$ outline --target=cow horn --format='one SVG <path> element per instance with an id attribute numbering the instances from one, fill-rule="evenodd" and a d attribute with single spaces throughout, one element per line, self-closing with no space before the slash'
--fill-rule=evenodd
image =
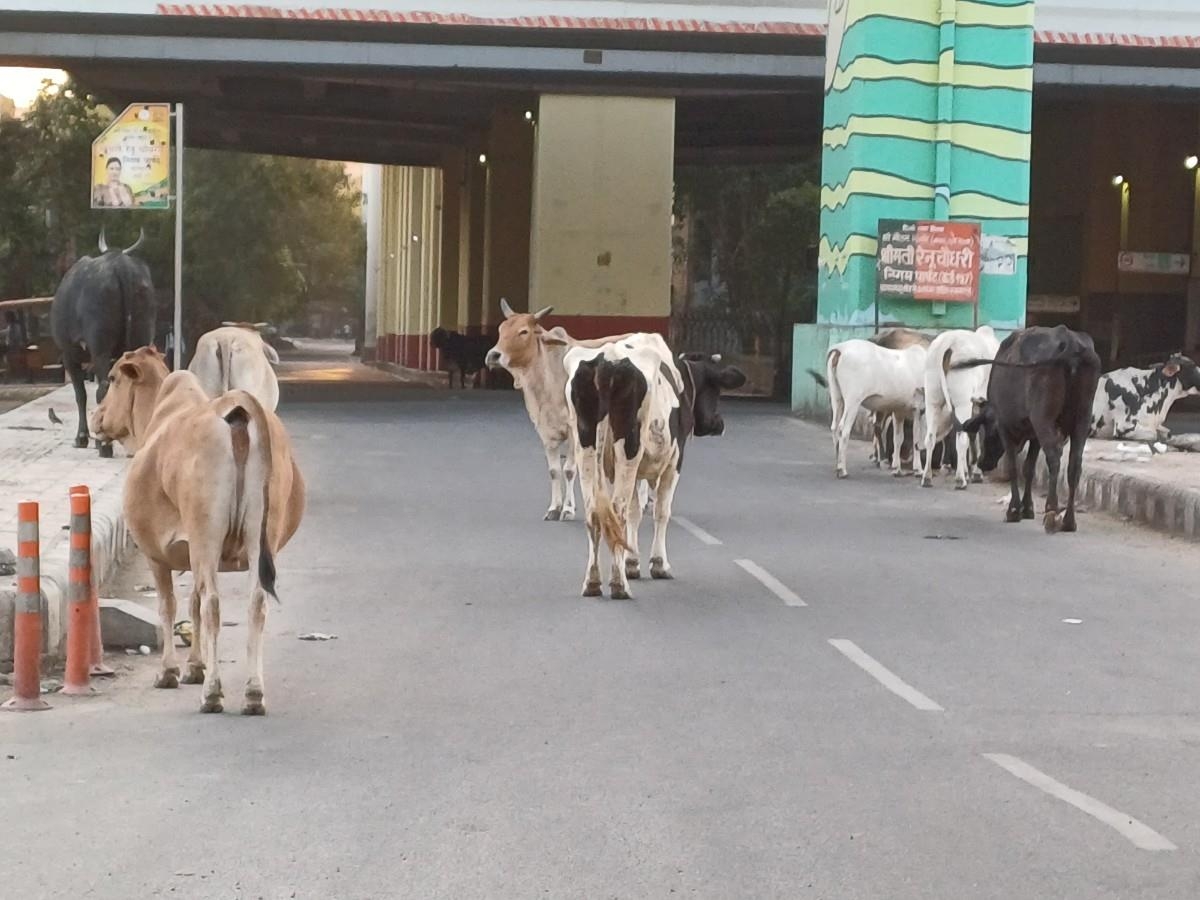
<path id="1" fill-rule="evenodd" d="M 128 254 L 137 250 L 142 244 L 144 242 L 145 236 L 144 228 L 139 229 L 139 237 L 133 245 L 125 249 L 122 253 Z"/>
<path id="2" fill-rule="evenodd" d="M 553 311 L 553 306 L 547 306 L 542 309 L 534 314 L 535 321 L 538 321 Z"/>
<path id="3" fill-rule="evenodd" d="M 505 318 L 510 318 L 515 314 L 508 302 L 507 299 L 502 297 L 500 300 L 500 304 L 501 310 Z"/>
<path id="4" fill-rule="evenodd" d="M 103 225 L 98 240 L 98 247 L 101 254 L 107 253 L 108 249 L 105 232 L 105 228 Z"/>

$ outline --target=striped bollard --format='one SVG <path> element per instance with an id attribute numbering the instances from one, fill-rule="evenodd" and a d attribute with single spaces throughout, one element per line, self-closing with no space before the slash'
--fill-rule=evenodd
<path id="1" fill-rule="evenodd" d="M 103 663 L 103 647 L 98 594 L 94 577 L 92 580 L 89 603 L 92 622 L 91 631 L 91 642 L 89 656 L 89 676 L 94 677 L 115 677 L 115 671 Z M 85 485 L 77 485 L 70 489 L 71 496 L 78 493 L 90 495 L 90 489 Z M 89 572 L 90 570 L 90 555 L 89 557 Z"/>
<path id="2" fill-rule="evenodd" d="M 85 489 L 74 488 L 70 494 L 69 592 L 68 600 L 67 651 L 63 693 L 69 695 L 89 695 L 94 693 L 90 680 L 93 620 L 90 603 L 92 594 L 91 561 L 91 520 L 90 493 Z"/>
<path id="3" fill-rule="evenodd" d="M 37 502 L 21 502 L 18 508 L 18 591 L 14 613 L 14 695 L 0 709 L 11 711 L 37 711 L 51 708 L 41 697 L 40 672 L 40 660 L 42 645 L 42 630 L 40 592 L 39 508 Z"/>

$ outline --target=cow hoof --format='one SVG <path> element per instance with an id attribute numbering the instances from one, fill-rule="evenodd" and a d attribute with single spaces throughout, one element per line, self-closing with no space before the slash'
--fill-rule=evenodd
<path id="1" fill-rule="evenodd" d="M 585 585 L 582 592 L 582 597 L 598 597 L 602 596 L 602 588 L 600 582 L 590 583 Z"/>
<path id="2" fill-rule="evenodd" d="M 561 521 L 573 521 L 575 518 L 575 511 L 573 508 L 569 509 L 564 508 L 561 515 Z"/>
<path id="3" fill-rule="evenodd" d="M 1023 509 L 1021 514 L 1021 518 L 1025 520 L 1032 520 L 1036 518 L 1035 511 L 1031 508 Z"/>
<path id="4" fill-rule="evenodd" d="M 920 483 L 921 487 L 926 488 L 932 488 L 932 479 L 930 478 L 922 477 Z"/>
<path id="5" fill-rule="evenodd" d="M 971 476 L 970 481 L 975 484 L 982 484 L 984 480 L 982 473 L 978 472 L 974 472 Z"/>
<path id="6" fill-rule="evenodd" d="M 845 479 L 848 477 L 848 473 L 844 470 L 836 470 L 836 479 Z"/>
<path id="7" fill-rule="evenodd" d="M 221 698 L 216 698 L 205 700 L 200 707 L 200 712 L 206 714 L 218 714 L 223 712 L 223 704 Z"/>
<path id="8" fill-rule="evenodd" d="M 99 458 L 110 459 L 114 457 L 113 447 L 111 443 L 100 444 L 98 448 Z"/>
<path id="9" fill-rule="evenodd" d="M 75 449 L 87 449 L 89 445 L 89 438 L 85 435 L 83 436 L 77 436 L 74 442 Z"/>
<path id="10" fill-rule="evenodd" d="M 544 521 L 559 521 L 561 518 L 561 509 L 549 509 L 544 516 Z"/>
<path id="11" fill-rule="evenodd" d="M 203 667 L 199 667 L 195 668 L 189 667 L 188 672 L 183 675 L 181 679 L 181 683 L 191 685 L 196 685 L 203 684 L 205 676 L 205 671 Z"/>
<path id="12" fill-rule="evenodd" d="M 1043 526 L 1046 533 L 1051 534 L 1057 533 L 1060 529 L 1060 521 L 1057 511 L 1047 511 L 1043 518 Z"/>
<path id="13" fill-rule="evenodd" d="M 640 565 L 635 565 L 631 566 L 627 564 L 625 568 L 625 575 L 628 580 L 640 580 Z"/>
<path id="14" fill-rule="evenodd" d="M 1023 517 L 1018 509 L 1010 508 L 1006 512 L 1005 522 L 1009 523 L 1019 523 Z"/>
<path id="15" fill-rule="evenodd" d="M 1077 530 L 1077 524 L 1074 517 L 1064 517 L 1060 530 L 1063 533 L 1075 533 Z"/>
<path id="16" fill-rule="evenodd" d="M 656 580 L 673 580 L 674 576 L 669 568 L 665 568 L 660 565 L 652 565 L 651 570 L 651 577 Z"/>
<path id="17" fill-rule="evenodd" d="M 631 600 L 632 598 L 628 590 L 623 586 L 614 584 L 610 586 L 610 597 L 614 600 Z"/>
<path id="18" fill-rule="evenodd" d="M 968 489 L 968 482 L 956 482 L 955 486 L 955 490 L 964 491 Z"/>
<path id="19" fill-rule="evenodd" d="M 179 668 L 175 667 L 164 670 L 157 675 L 153 686 L 158 689 L 177 689 L 180 683 L 179 672 Z"/>
<path id="20" fill-rule="evenodd" d="M 263 699 L 263 695 L 261 691 L 246 692 L 242 713 L 243 716 L 266 716 L 266 711 Z"/>

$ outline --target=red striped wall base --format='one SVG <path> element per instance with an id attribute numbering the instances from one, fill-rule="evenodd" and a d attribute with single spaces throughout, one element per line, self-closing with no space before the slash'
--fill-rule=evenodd
<path id="1" fill-rule="evenodd" d="M 385 362 L 409 368 L 427 371 L 436 371 L 440 369 L 440 353 L 430 346 L 428 335 L 413 335 L 387 334 L 378 336 L 376 348 L 376 359 L 381 362 Z"/>
<path id="2" fill-rule="evenodd" d="M 581 315 L 560 315 L 552 314 L 541 321 L 546 328 L 561 326 L 574 338 L 582 340 L 593 339 L 632 332 L 655 332 L 669 338 L 669 316 L 603 316 Z"/>

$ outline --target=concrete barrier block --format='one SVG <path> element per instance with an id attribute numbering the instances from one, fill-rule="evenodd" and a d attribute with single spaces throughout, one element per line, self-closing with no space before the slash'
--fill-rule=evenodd
<path id="1" fill-rule="evenodd" d="M 135 648 L 141 645 L 145 645 L 157 650 L 160 646 L 158 616 L 145 606 L 128 600 L 100 598 L 101 630 L 105 647 L 114 649 Z"/>

